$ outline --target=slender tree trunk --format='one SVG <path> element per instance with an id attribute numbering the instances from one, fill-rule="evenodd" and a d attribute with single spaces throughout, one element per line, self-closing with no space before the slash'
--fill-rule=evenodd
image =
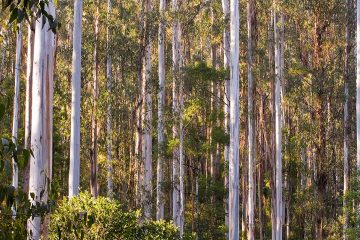
<path id="1" fill-rule="evenodd" d="M 19 112 L 19 104 L 20 84 L 20 80 L 21 60 L 22 38 L 21 25 L 18 25 L 17 35 L 16 40 L 16 50 L 15 71 L 15 81 L 14 92 L 13 113 L 12 134 L 12 139 L 14 143 L 18 143 L 18 134 Z M 17 164 L 13 158 L 12 163 L 13 168 L 12 177 L 12 186 L 17 189 L 18 187 L 18 168 Z"/>
<path id="2" fill-rule="evenodd" d="M 223 35 L 224 60 L 224 68 L 228 70 L 230 67 L 230 34 L 228 24 L 229 16 L 230 18 L 229 1 L 227 0 L 222 0 L 222 5 L 224 21 L 225 25 Z M 229 103 L 230 95 L 230 81 L 229 76 L 226 76 L 224 83 L 224 125 L 225 133 L 229 135 L 229 126 L 230 120 L 229 116 L 230 110 L 230 101 Z M 228 196 L 224 196 L 225 220 L 225 224 L 228 228 L 229 225 L 228 213 Z M 229 159 L 229 145 L 226 144 L 224 147 L 224 165 L 228 167 Z M 227 190 L 229 186 L 228 183 L 228 175 L 229 174 L 225 173 L 224 185 Z"/>
<path id="3" fill-rule="evenodd" d="M 112 156 L 112 137 L 111 108 L 112 98 L 111 100 L 112 92 L 112 60 L 110 48 L 110 32 L 109 28 L 110 24 L 110 17 L 112 9 L 111 2 L 111 0 L 108 0 L 107 5 L 108 3 L 107 22 L 107 64 L 106 62 L 107 68 L 106 67 L 107 75 L 107 86 L 108 94 L 107 119 L 107 169 L 107 194 L 109 198 L 113 198 L 113 183 L 112 176 L 113 178 Z"/>
<path id="4" fill-rule="evenodd" d="M 70 158 L 69 181 L 69 196 L 70 198 L 79 194 L 80 172 L 80 112 L 81 90 L 81 49 L 82 27 L 82 0 L 75 0 L 74 5 L 74 16 L 73 39 L 72 68 L 72 74 L 71 87 L 72 91 L 71 112 L 71 126 L 70 149 Z"/>
<path id="5" fill-rule="evenodd" d="M 43 154 L 43 147 L 45 147 L 43 143 L 44 139 L 43 132 L 43 105 L 42 107 L 43 99 L 43 83 L 45 82 L 44 75 L 45 70 L 44 68 L 45 44 L 46 30 L 43 26 L 41 21 L 36 21 L 36 27 L 34 41 L 33 78 L 32 97 L 32 114 L 31 137 L 31 144 L 33 152 L 30 161 L 29 197 L 31 203 L 34 207 L 41 202 L 42 198 L 41 193 L 44 189 L 45 174 Z M 32 239 L 36 240 L 40 239 L 41 231 L 41 221 L 40 217 L 37 216 L 28 218 L 28 239 Z"/>
<path id="6" fill-rule="evenodd" d="M 144 143 L 144 152 L 143 150 L 144 158 L 144 185 L 142 191 L 143 199 L 143 203 L 144 217 L 148 219 L 151 218 L 152 203 L 152 137 L 152 99 L 151 95 L 152 91 L 152 86 L 150 78 L 151 72 L 151 48 L 150 21 L 149 17 L 151 12 L 151 0 L 146 0 L 146 12 L 147 16 L 146 20 L 145 39 L 145 52 L 143 78 L 143 85 L 145 97 L 145 102 L 143 105 L 144 111 Z"/>
<path id="7" fill-rule="evenodd" d="M 276 240 L 281 240 L 282 238 L 282 202 L 282 141 L 282 137 L 281 130 L 282 132 L 281 109 L 281 64 L 280 44 L 279 31 L 277 26 L 278 20 L 276 11 L 274 9 L 274 28 L 275 50 L 275 139 L 276 173 L 276 234 Z"/>
<path id="8" fill-rule="evenodd" d="M 158 67 L 159 79 L 158 105 L 158 150 L 157 173 L 157 188 L 156 211 L 156 219 L 159 220 L 164 219 L 164 202 L 163 189 L 162 185 L 164 176 L 163 175 L 163 168 L 165 152 L 164 133 L 164 119 L 163 115 L 165 103 L 165 38 L 165 15 L 166 0 L 160 0 L 159 10 L 160 14 L 159 30 L 158 35 L 158 53 L 159 63 Z"/>
<path id="9" fill-rule="evenodd" d="M 98 42 L 99 26 L 98 28 L 99 22 L 99 2 L 96 2 L 96 12 L 94 18 L 94 27 L 95 41 L 93 57 L 93 66 L 94 64 L 93 75 L 94 79 L 93 86 L 93 94 L 92 125 L 91 148 L 90 152 L 91 170 L 90 186 L 91 190 L 91 194 L 96 198 L 98 195 L 98 182 L 97 178 L 98 168 L 97 160 L 98 142 L 97 135 L 98 137 L 98 126 L 97 109 L 98 91 L 99 93 L 98 86 Z"/>
<path id="10" fill-rule="evenodd" d="M 238 0 L 230 0 L 230 76 L 230 135 L 229 158 L 229 239 L 234 240 L 239 240 L 239 15 Z"/>
<path id="11" fill-rule="evenodd" d="M 350 44 L 350 34 L 349 27 L 350 29 L 351 6 L 351 0 L 347 0 L 346 24 L 345 35 L 346 40 L 345 49 L 345 59 L 344 74 L 345 72 L 344 81 L 344 93 L 345 97 L 344 108 L 344 150 L 343 148 L 344 160 L 343 164 L 344 178 L 343 192 L 344 196 L 343 201 L 344 220 L 343 231 L 344 231 L 343 235 L 343 239 L 346 240 L 347 238 L 347 230 L 348 226 L 349 218 L 347 210 L 347 201 L 346 199 L 349 187 L 349 171 L 348 148 L 348 143 L 349 139 L 348 132 L 349 119 L 348 112 L 348 107 L 349 91 L 348 87 L 349 75 L 349 66 Z"/>
<path id="12" fill-rule="evenodd" d="M 173 24 L 172 54 L 173 60 L 173 97 L 173 110 L 174 124 L 172 129 L 173 133 L 173 139 L 178 139 L 179 137 L 179 101 L 179 87 L 180 79 L 181 57 L 181 45 L 180 47 L 181 32 L 179 18 L 175 17 Z M 173 151 L 173 162 L 172 171 L 173 191 L 172 201 L 173 209 L 173 220 L 176 226 L 181 228 L 181 201 L 180 196 L 181 192 L 180 185 L 180 147 L 176 146 Z M 172 0 L 172 12 L 177 16 L 179 8 L 178 4 L 178 0 Z"/>
<path id="13" fill-rule="evenodd" d="M 356 125 L 357 131 L 356 129 L 357 143 L 357 170 L 360 171 L 360 10 L 359 12 L 360 6 L 360 0 L 357 0 L 357 20 L 356 41 L 356 55 L 357 59 L 356 78 Z M 358 216 L 360 219 L 360 204 L 358 207 Z"/>
<path id="14" fill-rule="evenodd" d="M 269 54 L 269 59 L 271 86 L 270 85 L 271 91 L 271 101 L 270 105 L 271 113 L 271 120 L 270 143 L 270 154 L 271 178 L 270 182 L 271 188 L 271 212 L 272 240 L 275 240 L 276 234 L 276 187 L 275 183 L 276 179 L 275 151 L 275 84 L 274 61 L 274 34 L 273 30 L 274 30 L 273 26 L 274 22 L 274 9 L 272 9 L 271 14 L 271 20 L 269 24 L 269 44 L 268 48 Z"/>
<path id="15" fill-rule="evenodd" d="M 32 88 L 32 76 L 33 60 L 34 46 L 35 22 L 33 19 L 28 26 L 28 38 L 27 55 L 27 59 L 26 82 L 26 92 L 25 115 L 25 138 L 24 136 L 25 141 L 24 145 L 26 149 L 31 149 L 31 120 Z M 23 189 L 25 193 L 28 193 L 29 187 L 29 175 L 30 165 L 29 163 L 24 167 L 23 174 Z"/>
<path id="16" fill-rule="evenodd" d="M 248 231 L 247 240 L 254 240 L 254 232 L 255 228 L 254 223 L 254 210 L 255 206 L 254 195 L 254 191 L 255 187 L 254 178 L 255 146 L 255 135 L 254 108 L 254 100 L 253 96 L 254 88 L 254 83 L 252 71 L 253 59 L 252 53 L 253 49 L 253 37 L 252 39 L 253 31 L 254 5 L 253 0 L 249 0 L 247 7 L 247 13 L 248 35 L 248 47 L 247 51 L 248 69 L 248 205 Z"/>

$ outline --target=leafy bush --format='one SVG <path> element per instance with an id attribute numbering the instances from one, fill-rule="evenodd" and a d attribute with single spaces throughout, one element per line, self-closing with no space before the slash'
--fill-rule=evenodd
<path id="1" fill-rule="evenodd" d="M 173 240 L 177 239 L 178 234 L 177 230 L 173 224 L 162 221 L 148 221 L 140 223 L 140 211 L 130 212 L 124 212 L 117 201 L 102 197 L 96 199 L 91 197 L 89 193 L 81 193 L 79 197 L 75 197 L 69 200 L 65 198 L 62 200 L 56 209 L 51 215 L 50 232 L 50 239 L 82 239 L 86 240 L 90 239 L 133 240 Z"/>

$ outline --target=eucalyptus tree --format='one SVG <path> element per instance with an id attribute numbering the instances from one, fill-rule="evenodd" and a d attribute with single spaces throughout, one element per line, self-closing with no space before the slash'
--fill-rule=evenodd
<path id="1" fill-rule="evenodd" d="M 229 157 L 229 233 L 228 237 L 232 240 L 239 240 L 239 106 L 239 41 L 239 5 L 238 0 L 230 0 L 230 124 L 230 134 Z"/>
<path id="2" fill-rule="evenodd" d="M 112 155 L 112 136 L 111 111 L 112 77 L 112 59 L 110 47 L 110 32 L 109 28 L 110 24 L 110 16 L 112 9 L 112 4 L 111 0 L 106 1 L 108 5 L 107 14 L 107 37 L 106 41 L 107 47 L 106 52 L 107 50 L 106 65 L 107 87 L 108 95 L 107 118 L 107 133 L 106 131 L 107 137 L 106 136 L 107 144 L 107 191 L 108 197 L 112 198 L 113 196 L 113 182 L 112 178 L 113 178 Z"/>
<path id="3" fill-rule="evenodd" d="M 350 28 L 351 6 L 352 8 L 351 0 L 346 0 L 346 9 L 347 7 L 346 15 L 345 38 L 345 54 L 344 77 L 344 98 L 345 96 L 344 105 L 344 146 L 343 152 L 344 156 L 343 163 L 344 179 L 343 192 L 344 196 L 343 201 L 344 221 L 343 230 L 344 231 L 343 235 L 343 239 L 346 240 L 347 238 L 347 231 L 348 227 L 349 217 L 347 209 L 347 202 L 346 200 L 349 188 L 349 148 L 348 150 L 349 142 L 349 136 L 348 132 L 349 124 L 349 85 L 348 87 L 349 81 L 349 73 L 350 51 Z"/>
<path id="4" fill-rule="evenodd" d="M 275 149 L 276 171 L 276 219 L 276 227 L 276 232 L 275 236 L 276 240 L 282 240 L 282 228 L 283 222 L 282 211 L 283 207 L 282 194 L 282 126 L 281 113 L 282 115 L 281 106 L 281 73 L 282 71 L 280 37 L 278 23 L 279 17 L 278 19 L 279 14 L 277 12 L 274 8 L 274 38 L 275 42 L 274 46 L 275 56 Z M 273 2 L 276 3 L 276 1 Z"/>
<path id="5" fill-rule="evenodd" d="M 173 192 L 172 198 L 173 216 L 173 220 L 176 226 L 179 227 L 181 237 L 183 233 L 183 219 L 184 215 L 183 209 L 184 199 L 181 190 L 183 190 L 181 181 L 183 181 L 181 170 L 184 166 L 180 166 L 183 158 L 182 153 L 182 145 L 182 133 L 181 124 L 179 124 L 182 120 L 182 118 L 179 122 L 179 115 L 181 117 L 181 107 L 179 103 L 179 95 L 179 91 L 181 91 L 182 84 L 180 84 L 181 78 L 181 27 L 179 18 L 178 14 L 179 8 L 179 4 L 178 0 L 172 0 L 172 12 L 175 16 L 173 21 L 172 44 L 173 77 L 172 96 L 172 107 L 174 122 L 172 129 L 173 138 L 174 140 L 180 138 L 180 146 L 175 146 L 173 152 L 172 172 Z"/>
<path id="6" fill-rule="evenodd" d="M 145 102 L 142 104 L 143 110 L 144 125 L 143 126 L 143 165 L 143 175 L 142 202 L 142 206 L 144 211 L 144 215 L 147 219 L 151 218 L 152 201 L 151 196 L 152 198 L 152 94 L 152 86 L 150 77 L 151 75 L 151 39 L 150 28 L 151 0 L 146 0 L 146 4 L 145 9 L 146 13 L 145 30 L 145 43 L 143 63 L 143 91 L 144 96 L 143 97 Z"/>
<path id="7" fill-rule="evenodd" d="M 158 104 L 158 123 L 157 127 L 158 137 L 158 148 L 157 171 L 157 183 L 156 190 L 157 188 L 156 209 L 156 219 L 160 220 L 164 218 L 164 203 L 163 188 L 162 186 L 164 177 L 163 173 L 164 157 L 165 153 L 164 138 L 164 118 L 165 94 L 165 38 L 165 16 L 166 0 L 160 0 L 159 9 L 160 14 L 160 18 L 158 34 L 158 73 L 159 81 Z"/>
<path id="8" fill-rule="evenodd" d="M 14 142 L 18 142 L 18 135 L 19 113 L 19 106 L 20 84 L 20 76 L 21 62 L 21 58 L 22 38 L 21 25 L 17 25 L 16 44 L 16 50 L 15 71 L 15 81 L 14 92 L 13 111 L 12 132 L 13 143 Z M 13 168 L 12 177 L 12 186 L 17 189 L 18 187 L 18 180 L 19 176 L 18 171 L 18 167 L 16 162 L 14 158 L 12 164 Z"/>
<path id="9" fill-rule="evenodd" d="M 248 240 L 254 240 L 254 232 L 255 228 L 254 223 L 254 208 L 255 203 L 254 198 L 254 192 L 255 188 L 254 179 L 254 173 L 255 151 L 255 131 L 254 108 L 254 95 L 253 97 L 254 90 L 253 67 L 253 39 L 254 9 L 254 0 L 249 0 L 247 4 L 247 26 L 248 30 L 247 47 L 248 81 L 248 233 Z"/>
<path id="10" fill-rule="evenodd" d="M 229 17 L 230 13 L 229 4 L 229 0 L 222 0 L 222 7 L 225 26 L 224 29 L 223 34 L 224 64 L 224 69 L 228 70 L 230 67 L 230 34 L 228 24 Z M 224 105 L 224 124 L 225 134 L 229 134 L 229 124 L 230 120 L 229 118 L 230 108 L 230 104 L 229 100 L 230 96 L 230 80 L 228 76 L 226 76 L 224 82 L 224 95 L 223 99 Z M 229 145 L 225 143 L 224 150 L 224 165 L 227 166 L 229 162 Z M 229 223 L 228 216 L 228 198 L 226 195 L 224 200 L 225 216 L 225 224 L 227 227 Z M 227 190 L 228 188 L 228 175 L 229 174 L 225 173 L 224 185 Z"/>
<path id="11" fill-rule="evenodd" d="M 71 104 L 71 126 L 70 149 L 70 157 L 69 180 L 69 196 L 70 198 L 79 194 L 80 172 L 80 112 L 81 90 L 81 48 L 82 26 L 82 0 L 75 0 L 74 5 L 74 14 L 73 37 L 72 67 L 71 92 L 72 99 Z"/>
<path id="12" fill-rule="evenodd" d="M 46 80 L 46 69 L 44 69 L 45 63 L 45 47 L 46 29 L 43 27 L 42 18 L 36 20 L 35 28 L 34 47 L 33 72 L 32 101 L 32 114 L 31 137 L 31 146 L 33 150 L 33 153 L 30 159 L 30 168 L 29 191 L 29 200 L 33 206 L 37 206 L 42 201 L 42 194 L 45 189 L 45 174 L 43 152 L 44 145 L 43 120 L 44 109 L 43 108 L 44 94 L 43 96 L 44 88 L 44 83 Z M 40 239 L 41 231 L 41 220 L 39 215 L 28 219 L 28 238 L 36 240 Z"/>

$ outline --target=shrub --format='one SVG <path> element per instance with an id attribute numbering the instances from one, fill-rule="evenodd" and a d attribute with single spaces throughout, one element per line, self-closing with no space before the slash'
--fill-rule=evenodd
<path id="1" fill-rule="evenodd" d="M 104 197 L 100 197 L 96 199 L 91 197 L 89 193 L 81 193 L 80 195 L 69 200 L 65 198 L 62 200 L 56 209 L 51 215 L 50 232 L 50 239 L 54 239 L 58 240 L 63 239 L 72 239 L 94 240 L 98 239 L 121 240 L 135 240 L 139 239 L 150 240 L 172 240 L 177 239 L 178 232 L 174 225 L 170 223 L 162 221 L 148 221 L 140 223 L 140 211 L 128 212 L 123 211 L 120 204 L 116 201 Z"/>

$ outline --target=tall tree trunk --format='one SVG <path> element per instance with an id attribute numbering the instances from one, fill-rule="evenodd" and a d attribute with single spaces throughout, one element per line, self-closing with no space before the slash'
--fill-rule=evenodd
<path id="1" fill-rule="evenodd" d="M 20 83 L 20 76 L 21 60 L 22 38 L 21 25 L 18 25 L 17 35 L 16 40 L 16 50 L 15 71 L 15 80 L 14 93 L 13 112 L 12 133 L 12 139 L 14 143 L 18 143 L 18 134 L 19 112 L 19 105 Z M 18 187 L 18 168 L 17 164 L 13 158 L 12 163 L 13 168 L 12 177 L 12 185 L 16 190 Z"/>
<path id="2" fill-rule="evenodd" d="M 107 119 L 107 138 L 106 136 L 107 144 L 107 194 L 109 198 L 113 198 L 113 183 L 112 176 L 113 178 L 112 156 L 112 126 L 111 119 L 112 87 L 112 60 L 110 48 L 110 44 L 111 40 L 109 27 L 110 25 L 110 17 L 112 9 L 111 2 L 111 0 L 108 0 L 107 19 L 107 64 L 106 62 L 107 68 L 106 67 L 107 75 L 107 86 L 108 94 Z"/>
<path id="3" fill-rule="evenodd" d="M 144 132 L 143 145 L 144 149 L 143 154 L 144 177 L 142 193 L 143 199 L 142 198 L 143 203 L 142 205 L 144 212 L 144 217 L 147 219 L 151 218 L 152 206 L 151 202 L 152 192 L 152 99 L 151 95 L 152 91 L 152 86 L 150 78 L 151 72 L 151 41 L 150 28 L 151 0 L 146 0 L 146 13 L 145 38 L 145 54 L 143 72 L 143 90 L 145 101 L 143 105 L 144 111 L 144 127 L 143 125 Z"/>
<path id="4" fill-rule="evenodd" d="M 239 240 L 239 15 L 238 0 L 230 0 L 230 53 L 231 57 L 230 62 L 230 135 L 229 158 L 229 239 L 234 240 Z"/>
<path id="5" fill-rule="evenodd" d="M 180 47 L 181 32 L 179 19 L 177 15 L 178 11 L 179 11 L 178 0 L 172 0 L 172 11 L 176 16 L 173 23 L 172 53 L 173 61 L 173 91 L 172 95 L 173 99 L 173 114 L 174 122 L 172 130 L 173 132 L 173 139 L 177 139 L 179 136 L 179 95 L 178 97 L 179 91 L 180 74 L 181 62 L 181 45 Z M 181 228 L 181 201 L 180 196 L 181 192 L 180 185 L 180 147 L 175 146 L 173 152 L 173 162 L 172 171 L 173 191 L 172 201 L 173 209 L 173 221 L 177 227 Z"/>
<path id="6" fill-rule="evenodd" d="M 254 83 L 252 71 L 253 59 L 253 37 L 252 39 L 253 31 L 254 7 L 254 0 L 249 0 L 247 7 L 247 14 L 248 36 L 248 46 L 247 50 L 248 70 L 248 233 L 247 240 L 254 240 L 254 232 L 255 228 L 254 223 L 254 210 L 255 206 L 254 195 L 255 186 L 254 179 L 255 147 L 255 138 L 254 105 L 254 98 L 253 96 L 255 83 Z"/>
<path id="7" fill-rule="evenodd" d="M 80 112 L 81 90 L 81 49 L 82 27 L 82 0 L 75 0 L 74 5 L 74 16 L 73 39 L 72 68 L 72 74 L 71 87 L 72 91 L 71 112 L 71 126 L 70 149 L 70 158 L 69 181 L 69 198 L 78 195 L 79 191 L 80 175 Z"/>
<path id="8" fill-rule="evenodd" d="M 31 149 L 31 120 L 32 88 L 32 75 L 33 61 L 34 45 L 35 23 L 34 18 L 28 26 L 28 38 L 27 55 L 27 59 L 26 82 L 26 87 L 25 120 L 25 134 L 24 138 L 25 140 L 24 145 L 26 149 Z M 28 194 L 29 186 L 29 173 L 30 167 L 29 163 L 24 167 L 23 174 L 23 191 Z"/>
<path id="9" fill-rule="evenodd" d="M 93 98 L 92 121 L 92 125 L 91 129 L 92 129 L 90 157 L 91 165 L 91 173 L 90 182 L 91 194 L 96 198 L 98 195 L 98 182 L 97 178 L 98 168 L 97 158 L 98 144 L 98 126 L 97 109 L 98 91 L 99 93 L 98 84 L 98 42 L 99 26 L 98 28 L 99 22 L 99 3 L 100 2 L 96 1 L 96 12 L 94 18 L 94 30 L 95 38 L 94 43 L 95 41 L 93 56 L 93 75 L 94 79 L 93 84 Z"/>
<path id="10" fill-rule="evenodd" d="M 230 18 L 229 1 L 227 0 L 222 0 L 223 17 L 225 25 L 223 35 L 224 60 L 224 67 L 227 71 L 230 67 L 230 34 L 228 24 L 229 16 Z M 230 101 L 229 103 L 230 95 L 230 81 L 229 76 L 226 76 L 224 83 L 224 125 L 225 133 L 229 135 L 229 126 L 230 120 L 229 116 L 230 110 Z M 224 196 L 225 220 L 225 224 L 228 228 L 229 225 L 228 213 L 228 196 Z M 229 159 L 229 145 L 226 144 L 224 147 L 224 165 L 228 167 Z M 229 186 L 228 183 L 228 175 L 226 172 L 224 179 L 224 185 L 227 190 Z"/>
<path id="11" fill-rule="evenodd" d="M 43 130 L 43 90 L 43 83 L 45 82 L 44 75 L 45 70 L 44 68 L 45 44 L 46 30 L 43 26 L 42 21 L 36 21 L 36 27 L 34 41 L 33 78 L 32 97 L 32 114 L 31 137 L 31 144 L 33 152 L 30 161 L 29 197 L 30 202 L 34 207 L 42 201 L 42 195 L 41 193 L 44 189 L 45 174 L 43 154 L 44 141 Z M 36 240 L 40 239 L 41 231 L 41 218 L 38 216 L 28 218 L 28 238 Z"/>
<path id="12" fill-rule="evenodd" d="M 158 67 L 159 81 L 158 104 L 158 149 L 157 172 L 157 187 L 156 210 L 156 219 L 159 220 L 164 219 L 164 202 L 165 200 L 163 194 L 163 167 L 165 154 L 164 131 L 164 117 L 163 115 L 165 103 L 165 23 L 165 16 L 166 0 L 160 0 L 159 10 L 160 14 L 159 30 L 158 35 L 158 55 L 159 63 Z"/>
<path id="13" fill-rule="evenodd" d="M 347 231 L 349 219 L 347 208 L 347 201 L 346 199 L 349 187 L 349 171 L 348 148 L 348 143 L 349 139 L 348 132 L 349 119 L 348 112 L 348 107 L 349 91 L 348 87 L 349 77 L 349 68 L 350 44 L 350 33 L 349 29 L 350 27 L 351 9 L 352 5 L 351 4 L 352 0 L 347 0 L 346 9 L 347 7 L 346 18 L 345 36 L 346 40 L 345 49 L 344 83 L 344 93 L 345 97 L 344 108 L 344 150 L 343 148 L 344 159 L 343 166 L 344 176 L 343 195 L 344 193 L 343 204 L 344 217 L 343 234 L 343 239 L 346 240 L 347 238 Z"/>
<path id="14" fill-rule="evenodd" d="M 278 15 L 274 9 L 274 28 L 275 50 L 275 139 L 276 173 L 276 234 L 276 240 L 282 240 L 282 226 L 283 222 L 282 215 L 282 151 L 282 135 L 281 133 L 282 129 L 281 112 L 282 114 L 281 107 L 281 71 L 282 66 L 281 61 L 280 36 L 277 24 L 278 24 Z"/>

